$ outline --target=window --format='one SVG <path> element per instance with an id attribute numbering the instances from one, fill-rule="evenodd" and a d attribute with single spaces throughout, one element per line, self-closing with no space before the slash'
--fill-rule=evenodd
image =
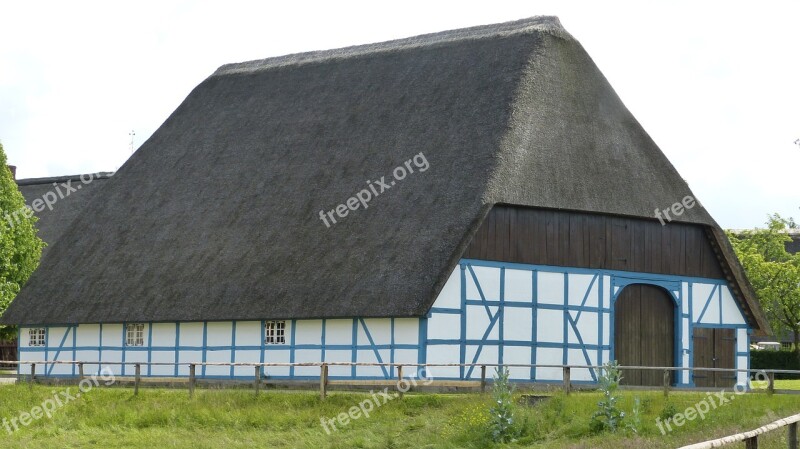
<path id="1" fill-rule="evenodd" d="M 29 346 L 34 347 L 40 347 L 46 345 L 46 332 L 45 328 L 29 328 Z"/>
<path id="2" fill-rule="evenodd" d="M 285 344 L 285 321 L 265 321 L 265 344 Z"/>
<path id="3" fill-rule="evenodd" d="M 133 323 L 126 325 L 126 346 L 144 346 L 144 323 Z"/>

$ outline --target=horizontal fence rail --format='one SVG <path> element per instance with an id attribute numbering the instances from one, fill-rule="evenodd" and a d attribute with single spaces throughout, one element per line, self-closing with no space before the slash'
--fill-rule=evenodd
<path id="1" fill-rule="evenodd" d="M 769 432 L 785 427 L 787 427 L 787 440 L 789 449 L 797 449 L 798 445 L 797 432 L 798 422 L 800 422 L 800 413 L 789 417 L 778 420 L 754 430 L 725 437 L 685 446 L 679 449 L 708 449 L 726 446 L 734 443 L 745 442 L 747 449 L 753 448 L 758 449 L 758 437 Z"/>

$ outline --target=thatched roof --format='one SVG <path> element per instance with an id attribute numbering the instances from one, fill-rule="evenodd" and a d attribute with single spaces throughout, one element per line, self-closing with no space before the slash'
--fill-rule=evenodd
<path id="1" fill-rule="evenodd" d="M 688 186 L 619 99 L 586 52 L 553 17 L 538 17 L 519 21 L 432 34 L 378 44 L 302 54 L 223 66 L 196 88 L 158 130 L 117 173 L 55 246 L 2 320 L 14 323 L 63 323 L 147 320 L 214 320 L 274 318 L 423 316 L 428 310 L 489 208 L 498 203 L 647 217 L 691 194 Z M 431 169 L 413 175 L 328 229 L 319 218 L 319 211 L 331 209 L 422 151 Z M 707 212 L 698 206 L 682 216 L 680 220 L 718 228 Z"/>
<path id="2" fill-rule="evenodd" d="M 51 248 L 77 216 L 82 212 L 84 207 L 113 173 L 103 173 L 54 177 L 19 179 L 17 183 L 27 205 L 31 205 L 34 201 L 47 197 L 53 207 L 38 207 L 34 213 L 38 219 L 36 226 L 38 230 L 38 236 L 48 244 L 43 250 L 43 256 L 47 254 Z M 74 191 L 68 189 L 62 184 L 68 184 Z M 82 175 L 84 180 L 89 182 L 80 181 Z M 54 204 L 52 198 L 56 198 Z"/>

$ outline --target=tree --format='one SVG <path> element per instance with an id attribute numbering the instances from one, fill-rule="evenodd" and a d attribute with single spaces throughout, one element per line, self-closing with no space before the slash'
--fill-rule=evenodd
<path id="1" fill-rule="evenodd" d="M 794 353 L 800 360 L 800 254 L 789 254 L 786 250 L 785 244 L 791 240 L 787 233 L 788 229 L 796 228 L 796 223 L 791 218 L 785 219 L 776 214 L 769 217 L 766 229 L 758 229 L 737 234 L 728 232 L 729 238 L 740 261 L 755 291 L 761 305 L 773 329 L 778 335 L 792 332 L 794 336 Z"/>
<path id="2" fill-rule="evenodd" d="M 37 231 L 35 227 L 36 218 L 32 210 L 25 205 L 24 199 L 7 165 L 7 158 L 0 143 L 0 316 L 4 313 L 8 306 L 37 267 L 39 263 L 44 242 L 37 236 Z M 13 334 L 13 329 L 5 326 L 0 326 L 0 340 L 10 338 Z"/>

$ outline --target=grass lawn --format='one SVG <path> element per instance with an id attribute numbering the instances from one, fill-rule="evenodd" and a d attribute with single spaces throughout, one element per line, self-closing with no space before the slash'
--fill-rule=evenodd
<path id="1" fill-rule="evenodd" d="M 189 399 L 186 390 L 143 389 L 136 398 L 128 388 L 97 388 L 55 410 L 50 419 L 43 417 L 9 435 L 0 424 L 0 444 L 3 448 L 48 447 L 120 447 L 233 448 L 256 447 L 285 448 L 438 448 L 537 447 L 665 448 L 748 430 L 779 418 L 800 412 L 800 397 L 792 395 L 742 395 L 708 413 L 704 420 L 694 419 L 663 437 L 654 422 L 666 404 L 661 392 L 622 392 L 621 407 L 630 412 L 634 395 L 641 399 L 643 411 L 639 433 L 592 434 L 589 428 L 590 418 L 600 397 L 599 393 L 585 392 L 564 396 L 560 392 L 534 406 L 518 406 L 517 421 L 521 432 L 518 442 L 507 445 L 491 445 L 486 429 L 491 396 L 474 394 L 457 395 L 409 394 L 403 399 L 393 399 L 376 408 L 368 419 L 362 416 L 328 435 L 320 424 L 320 417 L 334 417 L 370 397 L 367 393 L 331 393 L 327 401 L 321 402 L 315 392 L 263 392 L 257 397 L 248 390 L 198 390 L 194 399 Z M 59 386 L 36 386 L 31 390 L 24 384 L 0 386 L 0 420 L 15 418 L 67 388 Z M 670 401 L 681 412 L 705 398 L 703 393 L 671 393 Z M 785 430 L 761 442 L 761 447 L 784 447 Z"/>

